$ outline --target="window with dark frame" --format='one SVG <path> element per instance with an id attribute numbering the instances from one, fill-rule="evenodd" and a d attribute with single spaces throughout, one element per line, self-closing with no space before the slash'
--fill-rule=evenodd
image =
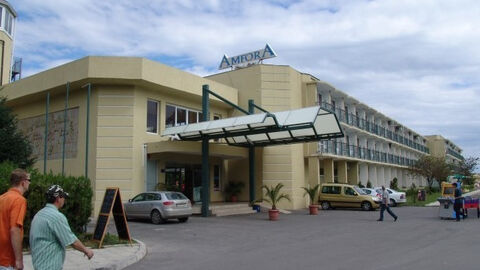
<path id="1" fill-rule="evenodd" d="M 176 125 L 183 125 L 187 124 L 187 110 L 182 108 L 177 107 L 177 114 Z"/>
<path id="2" fill-rule="evenodd" d="M 165 126 L 166 128 L 183 125 L 197 123 L 203 121 L 203 115 L 201 112 L 178 106 L 168 104 L 166 105 L 165 120 Z"/>
<path id="3" fill-rule="evenodd" d="M 147 127 L 146 131 L 150 133 L 158 133 L 158 101 L 148 100 L 147 103 Z"/>

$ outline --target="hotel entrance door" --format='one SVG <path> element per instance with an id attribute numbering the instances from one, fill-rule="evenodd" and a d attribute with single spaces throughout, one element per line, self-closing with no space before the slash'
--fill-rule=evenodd
<path id="1" fill-rule="evenodd" d="M 202 190 L 201 182 L 202 184 L 201 175 L 201 165 L 189 165 L 167 165 L 165 171 L 165 184 L 167 190 L 178 191 L 182 192 L 186 196 L 190 199 L 192 203 L 201 203 L 201 188 Z"/>

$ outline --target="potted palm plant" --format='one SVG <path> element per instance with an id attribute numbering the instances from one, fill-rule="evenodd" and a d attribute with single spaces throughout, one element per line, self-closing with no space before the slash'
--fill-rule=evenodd
<path id="1" fill-rule="evenodd" d="M 319 190 L 320 185 L 318 184 L 313 187 L 302 187 L 305 191 L 305 192 L 304 196 L 308 194 L 310 201 L 309 209 L 310 215 L 317 215 L 318 213 L 318 204 L 316 204 L 317 195 Z"/>
<path id="2" fill-rule="evenodd" d="M 225 190 L 226 195 L 227 193 L 228 199 L 232 202 L 236 202 L 238 201 L 238 197 L 237 197 L 241 192 L 241 191 L 245 185 L 243 182 L 240 182 L 230 181 L 226 187 Z"/>
<path id="3" fill-rule="evenodd" d="M 263 189 L 265 189 L 265 197 L 266 195 L 265 201 L 266 201 L 272 205 L 272 207 L 269 211 L 269 219 L 273 221 L 277 220 L 278 219 L 279 211 L 276 207 L 279 201 L 283 199 L 287 199 L 289 202 L 290 200 L 289 194 L 281 193 L 281 189 L 282 189 L 284 185 L 282 183 L 278 183 L 275 187 L 269 187 L 265 185 L 264 184 Z"/>

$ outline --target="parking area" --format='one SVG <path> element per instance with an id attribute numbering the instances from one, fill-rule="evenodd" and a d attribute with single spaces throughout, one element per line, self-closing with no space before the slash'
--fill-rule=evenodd
<path id="1" fill-rule="evenodd" d="M 171 222 L 160 225 L 154 225 L 147 222 L 129 221 L 131 236 L 144 242 L 148 250 L 146 258 L 126 269 L 230 269 L 373 269 L 455 269 L 459 267 L 463 269 L 478 269 L 478 250 L 480 221 L 473 215 L 461 222 L 438 219 L 438 207 L 399 207 L 393 209 L 400 219 L 396 222 L 387 214 L 384 222 L 377 222 L 379 211 L 344 210 L 334 210 L 320 211 L 319 216 L 309 216 L 306 210 L 295 211 L 288 215 L 282 214 L 279 221 L 269 221 L 266 213 L 236 216 L 203 218 L 194 216 L 186 223 Z"/>

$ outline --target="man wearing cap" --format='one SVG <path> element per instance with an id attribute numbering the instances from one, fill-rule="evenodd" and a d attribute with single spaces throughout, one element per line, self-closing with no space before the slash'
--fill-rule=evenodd
<path id="1" fill-rule="evenodd" d="M 0 196 L 0 270 L 5 269 L 23 269 L 23 257 L 22 253 L 23 231 L 23 224 L 25 215 L 27 208 L 27 202 L 23 195 L 28 190 L 30 182 L 30 175 L 24 169 L 16 169 L 11 173 L 10 178 L 11 188 L 6 192 Z"/>
<path id="2" fill-rule="evenodd" d="M 453 183 L 454 188 L 455 186 L 454 197 L 455 195 L 454 202 L 454 209 L 457 223 L 459 220 L 460 222 L 460 217 L 462 213 L 463 203 L 463 199 L 461 189 L 457 183 Z"/>
<path id="3" fill-rule="evenodd" d="M 35 270 L 51 270 L 62 269 L 65 258 L 65 248 L 70 245 L 74 248 L 84 253 L 90 260 L 93 255 L 92 250 L 84 246 L 82 242 L 72 233 L 66 217 L 58 210 L 64 206 L 65 200 L 70 195 L 62 189 L 59 185 L 53 185 L 46 191 L 47 205 L 35 215 L 31 225 L 30 234 L 30 243 L 32 258 L 32 262 Z"/>

